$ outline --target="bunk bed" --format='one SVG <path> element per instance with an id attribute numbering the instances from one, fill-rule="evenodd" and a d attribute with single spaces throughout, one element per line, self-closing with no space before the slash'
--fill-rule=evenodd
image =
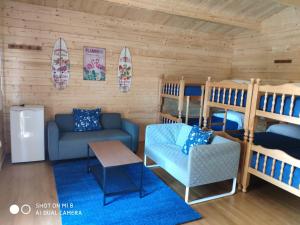
<path id="1" fill-rule="evenodd" d="M 206 83 L 206 91 L 204 100 L 204 104 L 203 119 L 204 117 L 203 126 L 206 128 L 210 128 L 217 131 L 226 131 L 243 139 L 248 136 L 248 128 L 250 111 L 252 94 L 254 82 L 253 78 L 249 81 L 235 80 L 225 80 L 216 82 L 212 82 L 210 76 Z M 231 131 L 238 131 L 236 132 L 229 132 Z"/>
<path id="2" fill-rule="evenodd" d="M 190 125 L 197 125 L 201 126 L 202 120 L 202 115 L 204 96 L 204 83 L 202 84 L 201 82 L 193 80 L 187 80 L 183 78 L 179 79 L 169 78 L 162 78 L 160 82 L 160 101 L 159 122 L 166 123 L 179 123 L 183 122 Z M 167 110 L 164 110 L 164 103 L 166 99 L 171 99 L 176 106 L 176 112 L 171 113 Z M 191 102 L 197 102 L 198 114 L 191 117 L 190 112 L 190 108 Z M 184 110 L 185 112 L 183 116 Z"/>
<path id="3" fill-rule="evenodd" d="M 215 130 L 217 134 L 238 142 L 241 144 L 241 154 L 238 179 L 239 189 L 242 189 L 242 182 L 244 163 L 245 155 L 247 147 L 248 135 L 249 118 L 251 106 L 252 95 L 254 84 L 254 78 L 249 81 L 235 80 L 226 80 L 215 82 L 214 83 L 209 76 L 205 88 L 204 106 L 203 115 L 203 127 Z"/>
<path id="4" fill-rule="evenodd" d="M 249 118 L 249 141 L 247 149 L 246 156 L 243 179 L 243 192 L 246 192 L 249 185 L 250 175 L 254 175 L 283 189 L 299 197 L 300 197 L 300 137 L 296 138 L 289 134 L 300 134 L 300 84 L 286 84 L 274 86 L 270 85 L 261 85 L 259 79 L 254 86 L 250 117 Z M 254 133 L 259 118 L 264 118 L 270 120 L 274 120 L 284 124 L 277 125 L 293 126 L 298 128 L 297 132 L 285 129 L 275 130 L 275 125 L 271 126 L 264 132 Z"/>

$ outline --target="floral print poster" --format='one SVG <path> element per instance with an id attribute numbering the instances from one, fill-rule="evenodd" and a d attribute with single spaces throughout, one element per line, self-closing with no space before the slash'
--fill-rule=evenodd
<path id="1" fill-rule="evenodd" d="M 105 49 L 103 48 L 96 48 L 84 47 L 84 56 L 83 75 L 83 79 L 86 80 L 92 80 L 105 81 L 106 76 L 105 57 Z"/>

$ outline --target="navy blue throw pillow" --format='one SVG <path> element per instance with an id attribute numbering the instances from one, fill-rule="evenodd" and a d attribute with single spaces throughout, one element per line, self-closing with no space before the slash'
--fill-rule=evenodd
<path id="1" fill-rule="evenodd" d="M 187 155 L 189 154 L 190 148 L 196 145 L 200 145 L 209 144 L 209 142 L 210 138 L 213 133 L 213 131 L 212 130 L 206 131 L 202 130 L 200 127 L 195 125 L 191 130 L 187 139 L 186 142 L 183 147 L 182 152 Z"/>
<path id="2" fill-rule="evenodd" d="M 100 119 L 100 108 L 94 109 L 88 110 L 90 109 L 79 109 L 75 108 L 73 109 L 74 127 L 74 131 L 78 132 L 89 131 L 94 131 L 101 130 Z"/>

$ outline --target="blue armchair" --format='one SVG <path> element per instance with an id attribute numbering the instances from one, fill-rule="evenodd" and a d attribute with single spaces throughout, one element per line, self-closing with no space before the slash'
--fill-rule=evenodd
<path id="1" fill-rule="evenodd" d="M 103 141 L 116 140 L 120 141 L 124 144 L 130 149 L 134 152 L 136 152 L 138 148 L 139 134 L 139 127 L 134 123 L 126 119 L 123 119 L 119 113 L 102 113 L 100 118 L 100 122 L 103 129 L 99 131 L 78 132 L 74 132 L 74 123 L 72 114 L 57 114 L 54 121 L 50 121 L 47 128 L 48 138 L 48 150 L 49 158 L 51 161 L 87 157 L 87 146 L 88 142 L 99 141 Z"/>

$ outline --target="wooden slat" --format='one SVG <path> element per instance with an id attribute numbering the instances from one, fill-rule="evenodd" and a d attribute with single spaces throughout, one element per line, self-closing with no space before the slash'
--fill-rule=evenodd
<path id="1" fill-rule="evenodd" d="M 156 11 L 173 15 L 180 16 L 212 22 L 244 28 L 254 30 L 259 30 L 260 26 L 257 22 L 247 21 L 241 18 L 237 17 L 232 18 L 227 15 L 223 14 L 220 12 L 217 14 L 210 13 L 205 10 L 200 8 L 196 8 L 190 5 L 181 2 L 181 4 L 177 4 L 170 0 L 161 1 L 159 0 L 144 1 L 124 0 L 107 0 L 110 2 L 128 6 L 133 7 Z"/>
<path id="2" fill-rule="evenodd" d="M 191 31 L 187 34 L 185 29 L 181 29 L 170 26 L 159 25 L 138 20 L 134 22 L 131 20 L 82 12 L 22 3 L 13 1 L 5 1 L 4 13 L 5 57 L 5 73 L 4 78 L 6 95 L 4 101 L 6 115 L 4 121 L 6 141 L 8 145 L 6 149 L 9 151 L 9 111 L 10 105 L 23 104 L 45 104 L 45 115 L 46 121 L 53 119 L 56 113 L 71 113 L 73 107 L 100 107 L 105 112 L 120 112 L 122 116 L 130 119 L 139 124 L 141 128 L 141 141 L 144 137 L 143 132 L 145 124 L 153 123 L 157 121 L 160 103 L 159 88 L 159 81 L 162 75 L 178 75 L 184 72 L 187 78 L 206 80 L 208 73 L 212 73 L 216 79 L 225 79 L 230 73 L 232 50 L 228 39 L 217 35 Z M 54 88 L 51 79 L 51 68 L 50 61 L 55 40 L 63 36 L 69 49 L 71 64 L 71 73 L 69 85 L 65 90 L 59 91 Z M 84 81 L 82 77 L 83 46 L 106 48 L 106 56 L 107 78 L 105 82 L 95 81 Z M 133 61 L 133 77 L 131 89 L 128 93 L 121 93 L 118 88 L 116 73 L 120 51 L 125 45 L 130 49 Z M 34 52 L 7 48 L 9 43 L 42 45 L 42 51 Z"/>

